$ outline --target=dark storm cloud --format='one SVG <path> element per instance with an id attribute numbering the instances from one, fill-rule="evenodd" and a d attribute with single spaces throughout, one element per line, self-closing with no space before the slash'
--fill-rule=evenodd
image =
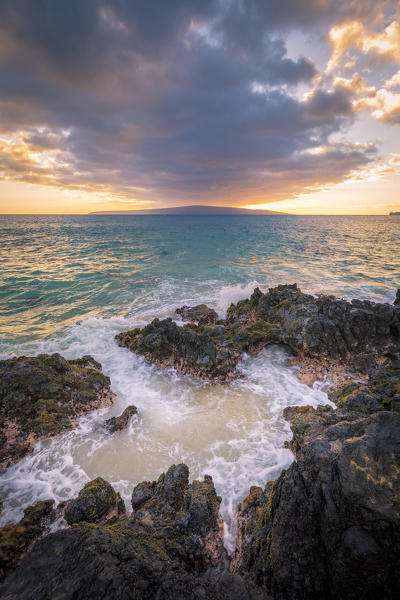
<path id="1" fill-rule="evenodd" d="M 64 165 L 54 166 L 54 177 L 46 182 L 69 187 L 108 185 L 118 193 L 130 196 L 133 186 L 151 189 L 151 197 L 173 202 L 194 194 L 206 202 L 236 186 L 240 188 L 283 185 L 285 176 L 293 179 L 288 188 L 314 184 L 316 160 L 303 151 L 327 142 L 329 134 L 340 129 L 352 113 L 350 92 L 340 88 L 331 91 L 317 90 L 306 103 L 297 99 L 291 92 L 297 84 L 311 81 L 318 72 L 311 58 L 303 57 L 294 60 L 287 56 L 284 36 L 294 28 L 317 32 L 323 26 L 328 27 L 339 17 L 343 19 L 371 15 L 377 6 L 371 2 L 300 0 L 156 0 L 68 0 L 11 0 L 0 3 L 0 125 L 3 132 L 25 131 L 25 149 L 58 149 L 65 154 Z M 339 181 L 351 169 L 367 163 L 370 155 L 363 151 L 335 147 L 328 156 L 323 170 L 325 181 Z M 3 170 L 22 178 L 17 154 L 5 146 Z M 25 180 L 40 179 L 40 167 L 30 164 Z"/>

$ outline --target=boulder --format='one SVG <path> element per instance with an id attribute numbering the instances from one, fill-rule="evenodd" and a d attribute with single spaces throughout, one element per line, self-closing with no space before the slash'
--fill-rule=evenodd
<path id="1" fill-rule="evenodd" d="M 43 354 L 34 357 L 20 357 L 0 361 L 0 466 L 4 468 L 16 462 L 32 450 L 35 442 L 42 438 L 58 434 L 75 426 L 78 417 L 96 408 L 101 408 L 112 404 L 114 396 L 110 389 L 110 379 L 101 373 L 101 367 L 93 358 L 88 356 L 75 360 L 67 360 L 58 354 L 49 355 Z"/>
<path id="2" fill-rule="evenodd" d="M 117 417 L 113 417 L 105 421 L 104 424 L 105 429 L 111 433 L 114 433 L 121 430 L 126 429 L 128 425 L 131 418 L 138 413 L 136 406 L 130 405 L 124 410 L 122 414 Z"/>
<path id="3" fill-rule="evenodd" d="M 95 523 L 104 522 L 125 513 L 125 508 L 124 503 L 119 494 L 115 492 L 112 486 L 101 477 L 98 477 L 87 483 L 79 493 L 78 497 L 67 502 L 65 507 L 64 514 L 65 519 L 69 525 L 81 522 Z"/>

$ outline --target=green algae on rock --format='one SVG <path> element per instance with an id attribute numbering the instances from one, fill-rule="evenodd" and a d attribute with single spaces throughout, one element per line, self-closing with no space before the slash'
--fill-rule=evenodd
<path id="1" fill-rule="evenodd" d="M 27 507 L 24 511 L 24 516 L 19 523 L 6 525 L 0 528 L 0 581 L 2 581 L 14 570 L 19 563 L 22 557 L 28 550 L 34 541 L 42 535 L 50 523 L 53 510 L 54 500 L 47 500 L 45 501 L 38 501 L 35 505 Z"/>
<path id="2" fill-rule="evenodd" d="M 101 365 L 89 356 L 74 360 L 67 360 L 59 354 L 43 354 L 33 357 L 24 356 L 0 361 L 0 466 L 4 468 L 16 462 L 32 450 L 35 442 L 42 438 L 58 434 L 75 426 L 78 417 L 94 409 L 108 406 L 112 404 L 114 396 L 110 389 L 110 379 L 101 372 Z"/>

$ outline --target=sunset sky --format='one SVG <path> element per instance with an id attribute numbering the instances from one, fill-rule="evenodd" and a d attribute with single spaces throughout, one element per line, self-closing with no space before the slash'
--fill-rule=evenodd
<path id="1" fill-rule="evenodd" d="M 400 207 L 400 2 L 365 0 L 2 0 L 0 7 L 0 213 L 83 213 L 99 210 L 143 209 L 192 204 L 205 204 L 262 208 L 302 214 L 387 213 Z"/>

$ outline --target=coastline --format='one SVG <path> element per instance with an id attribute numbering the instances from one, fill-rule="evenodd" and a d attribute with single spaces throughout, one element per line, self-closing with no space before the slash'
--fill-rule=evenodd
<path id="1" fill-rule="evenodd" d="M 97 544 L 93 530 L 87 528 L 87 522 L 95 523 L 99 543 L 106 544 L 105 532 L 120 531 L 137 545 L 140 532 L 141 553 L 153 546 L 153 534 L 164 541 L 159 559 L 146 563 L 152 574 L 157 561 L 164 565 L 164 555 L 171 557 L 180 575 L 173 575 L 168 589 L 170 594 L 187 580 L 188 589 L 198 586 L 211 598 L 221 597 L 221 585 L 232 593 L 247 593 L 249 598 L 286 598 L 297 594 L 287 571 L 291 562 L 285 553 L 289 546 L 282 540 L 289 535 L 294 545 L 299 534 L 292 531 L 288 514 L 294 509 L 293 500 L 299 492 L 295 473 L 302 469 L 315 475 L 307 475 L 311 489 L 319 489 L 319 477 L 339 461 L 345 477 L 351 481 L 352 503 L 339 518 L 334 514 L 318 514 L 318 505 L 305 504 L 301 518 L 305 525 L 308 519 L 338 519 L 345 531 L 365 527 L 356 506 L 365 501 L 363 485 L 368 485 L 369 511 L 376 504 L 375 495 L 389 494 L 392 503 L 398 502 L 396 474 L 390 475 L 389 461 L 400 459 L 392 436 L 399 428 L 400 290 L 393 305 L 356 301 L 350 303 L 330 297 L 315 297 L 303 294 L 296 285 L 276 287 L 265 294 L 256 289 L 251 297 L 230 307 L 225 321 L 206 306 L 179 308 L 178 315 L 188 322 L 178 327 L 167 319 L 167 329 L 157 320 L 147 327 L 123 334 L 117 340 L 162 368 L 173 365 L 179 372 L 219 380 L 229 386 L 234 377 L 241 377 L 237 370 L 242 351 L 257 353 L 267 344 L 286 344 L 295 351 L 303 367 L 299 372 L 301 378 L 308 366 L 308 375 L 335 379 L 329 393 L 337 408 L 321 407 L 316 410 L 310 407 L 286 408 L 284 415 L 291 422 L 293 437 L 289 445 L 298 460 L 273 483 L 265 481 L 266 488 L 251 488 L 249 496 L 240 503 L 237 518 L 238 535 L 234 556 L 229 560 L 223 547 L 223 530 L 218 498 L 211 478 L 189 485 L 188 467 L 173 467 L 156 482 L 139 484 L 133 491 L 131 515 L 111 487 L 109 504 L 105 503 L 103 489 L 86 485 L 99 509 L 89 517 L 81 501 L 83 512 L 72 529 L 66 528 L 54 533 L 54 521 L 65 524 L 64 518 L 72 499 L 54 510 L 48 502 L 34 512 L 36 536 L 46 536 L 32 545 L 32 525 L 29 510 L 19 526 L 6 526 L 1 529 L 7 567 L 4 593 L 27 599 L 36 585 L 35 564 L 43 561 L 51 544 L 79 536 L 81 552 L 85 555 L 85 543 Z M 335 542 L 349 569 L 343 584 L 330 575 L 329 585 L 337 588 L 340 597 L 353 599 L 361 569 L 365 576 L 365 561 L 351 565 L 339 535 Z M 297 570 L 296 586 L 304 579 L 311 595 L 319 588 L 322 599 L 326 597 L 321 585 L 328 575 L 315 569 L 315 560 L 289 567 Z M 368 463 L 371 441 L 365 445 L 361 436 L 350 454 L 345 454 L 346 442 L 353 427 L 366 433 L 382 450 L 374 467 Z M 368 562 L 368 577 L 374 590 L 394 599 L 398 581 L 376 576 L 378 565 Z M 394 559 L 389 557 L 378 532 L 367 530 L 380 548 L 379 570 L 384 560 L 389 574 Z M 55 576 L 48 584 L 53 591 L 68 585 L 68 574 L 57 566 Z M 361 458 L 366 477 L 364 483 L 358 478 L 359 496 L 354 496 L 355 474 L 350 465 Z M 396 510 L 394 505 L 383 515 L 394 532 L 392 543 L 396 545 Z M 301 544 L 326 544 L 329 528 L 320 535 L 314 534 L 309 541 L 301 534 Z M 387 487 L 370 483 L 374 469 L 384 469 Z M 332 473 L 330 477 L 337 494 L 347 497 L 347 488 Z M 18 527 L 27 533 L 16 547 L 9 541 Z M 357 552 L 372 545 L 358 533 Z M 329 440 L 332 455 L 321 454 L 321 440 Z M 184 511 L 177 522 L 164 520 L 178 508 Z M 179 552 L 171 548 L 171 535 L 179 537 Z M 29 552 L 12 576 L 9 570 L 15 567 L 28 548 Z M 166 482 L 176 478 L 178 488 L 170 491 Z M 126 552 L 126 547 L 117 544 L 113 552 Z M 122 427 L 127 427 L 134 411 L 123 420 Z M 186 535 L 200 536 L 194 546 Z M 198 512 L 203 505 L 209 507 L 207 515 Z M 193 552 L 199 553 L 194 565 L 190 562 Z M 143 560 L 136 553 L 131 565 Z M 215 575 L 204 578 L 211 568 Z M 82 591 L 86 584 L 80 579 L 79 586 Z M 269 543 L 259 545 L 263 536 Z M 63 562 L 70 560 L 62 552 Z M 150 573 L 147 580 L 155 584 Z"/>

